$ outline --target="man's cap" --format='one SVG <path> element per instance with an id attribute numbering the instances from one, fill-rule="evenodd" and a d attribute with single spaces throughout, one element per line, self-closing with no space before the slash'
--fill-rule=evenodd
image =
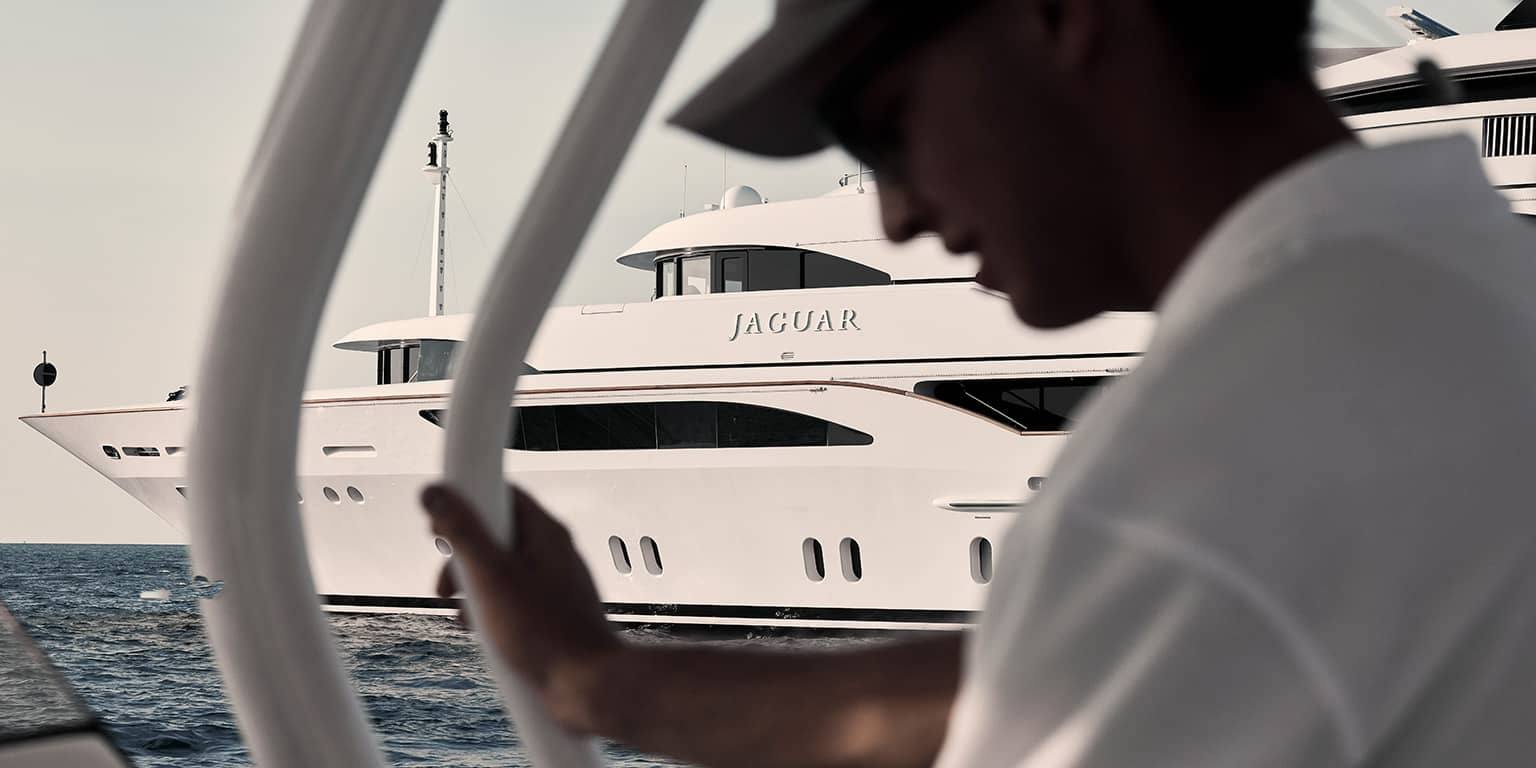
<path id="1" fill-rule="evenodd" d="M 838 63 L 830 59 L 816 72 L 809 66 L 857 18 L 872 5 L 875 0 L 777 0 L 771 26 L 672 115 L 668 122 L 733 148 L 760 155 L 783 157 L 802 155 L 821 150 L 832 143 L 817 113 L 818 104 Z"/>

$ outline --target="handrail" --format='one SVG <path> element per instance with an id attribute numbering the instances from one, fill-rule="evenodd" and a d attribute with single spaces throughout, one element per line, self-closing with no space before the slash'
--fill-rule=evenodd
<path id="1" fill-rule="evenodd" d="M 191 556 L 198 582 L 211 585 L 202 604 L 206 626 L 232 705 L 257 765 L 384 766 L 384 761 L 336 652 L 316 595 L 293 491 L 302 389 L 321 310 L 366 188 L 441 3 L 437 0 L 314 0 L 241 191 L 218 314 L 199 372 L 189 464 Z M 474 326 L 452 404 L 461 412 L 489 416 L 451 420 L 446 475 L 504 532 L 511 531 L 500 464 L 513 387 L 528 344 L 699 7 L 702 0 L 628 1 L 508 243 Z M 596 749 L 556 728 L 530 692 L 501 665 L 481 634 L 489 663 L 533 763 L 550 768 L 597 765 Z"/>
<path id="2" fill-rule="evenodd" d="M 628 0 L 614 25 L 526 205 L 502 249 L 498 265 L 481 299 L 454 385 L 449 417 L 444 476 L 483 514 L 490 529 L 510 544 L 513 529 L 503 466 L 504 443 L 511 425 L 511 403 L 522 362 L 542 319 L 703 0 Z M 499 660 L 483 630 L 484 622 L 473 622 L 511 716 L 521 727 L 522 741 L 533 764 L 543 766 L 595 766 L 601 763 L 595 747 L 558 729 L 536 698 Z M 477 613 L 484 600 L 460 574 L 471 614 Z"/>
<path id="3" fill-rule="evenodd" d="M 384 760 L 335 648 L 315 592 L 294 491 L 300 400 L 320 315 L 355 217 L 440 5 L 436 0 L 315 0 L 308 12 L 241 190 L 226 251 L 228 263 L 215 324 L 208 335 L 194 398 L 195 424 L 189 455 L 191 560 L 194 573 L 214 585 L 201 603 L 205 624 L 228 695 L 255 763 L 264 766 L 384 766 Z"/>

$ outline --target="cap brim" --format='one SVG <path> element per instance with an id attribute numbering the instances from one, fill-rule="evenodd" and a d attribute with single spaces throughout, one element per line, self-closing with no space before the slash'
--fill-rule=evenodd
<path id="1" fill-rule="evenodd" d="M 867 0 L 816 3 L 813 10 L 797 16 L 794 24 L 774 24 L 671 115 L 668 122 L 735 149 L 764 156 L 791 157 L 820 151 L 832 143 L 817 113 L 818 104 L 838 65 L 823 54 L 836 37 L 871 3 Z"/>

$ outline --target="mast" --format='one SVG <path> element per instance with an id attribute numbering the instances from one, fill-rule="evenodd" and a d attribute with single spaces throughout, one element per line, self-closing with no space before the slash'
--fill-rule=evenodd
<path id="1" fill-rule="evenodd" d="M 446 261 L 446 199 L 449 168 L 448 163 L 448 144 L 452 139 L 447 110 L 439 110 L 438 134 L 428 142 L 428 162 L 422 169 L 434 187 L 434 229 L 431 248 L 431 271 L 428 316 L 440 316 L 444 314 L 444 288 Z"/>

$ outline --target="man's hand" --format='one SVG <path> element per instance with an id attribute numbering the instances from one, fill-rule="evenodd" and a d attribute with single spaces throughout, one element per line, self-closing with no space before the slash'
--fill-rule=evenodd
<path id="1" fill-rule="evenodd" d="M 941 745 L 959 677 L 961 635 L 944 632 L 924 639 L 834 651 L 788 653 L 682 644 L 637 646 L 621 642 L 607 624 L 593 584 L 564 527 L 550 518 L 532 498 L 513 490 L 517 532 L 511 550 L 494 541 L 466 500 L 449 489 L 435 485 L 421 495 L 436 533 L 448 540 L 482 604 L 475 620 L 483 624 L 498 653 L 535 688 L 559 723 L 571 731 L 601 735 L 643 751 L 676 756 L 694 764 L 752 768 L 859 766 L 922 766 L 930 764 Z M 446 568 L 438 588 L 444 598 L 455 594 L 454 578 Z"/>
<path id="2" fill-rule="evenodd" d="M 446 486 L 431 486 L 422 493 L 422 502 L 431 517 L 433 531 L 452 545 L 454 556 L 480 599 L 479 612 L 473 618 L 485 628 L 497 651 L 538 692 L 557 721 L 574 732 L 591 732 L 594 728 L 587 705 L 602 665 L 622 647 L 606 620 L 594 584 L 565 527 L 550 517 L 535 500 L 515 487 L 511 490 L 516 530 L 511 550 L 497 543 L 467 500 Z M 453 569 L 445 566 L 438 581 L 437 593 L 447 599 L 458 592 Z"/>

